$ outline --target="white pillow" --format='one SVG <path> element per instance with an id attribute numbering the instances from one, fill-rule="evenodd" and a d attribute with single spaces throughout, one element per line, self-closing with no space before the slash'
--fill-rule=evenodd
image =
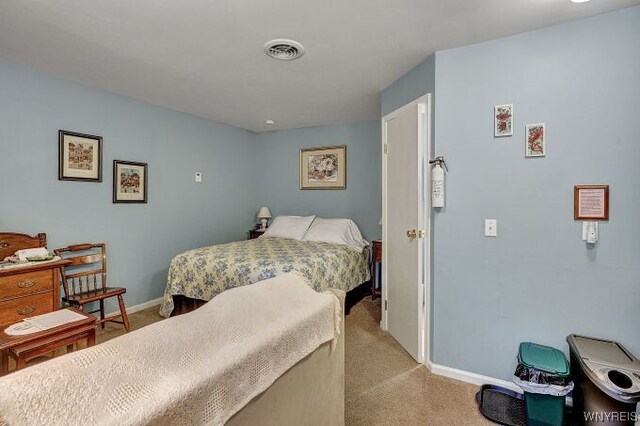
<path id="1" fill-rule="evenodd" d="M 284 238 L 293 239 L 301 241 L 309 228 L 315 217 L 314 215 L 305 217 L 299 216 L 277 216 L 274 220 L 269 228 L 264 232 L 264 236 Z"/>
<path id="2" fill-rule="evenodd" d="M 304 238 L 304 241 L 323 242 L 346 245 L 355 249 L 360 252 L 369 244 L 362 236 L 360 231 L 355 223 L 349 219 L 332 219 L 316 218 L 311 225 Z"/>

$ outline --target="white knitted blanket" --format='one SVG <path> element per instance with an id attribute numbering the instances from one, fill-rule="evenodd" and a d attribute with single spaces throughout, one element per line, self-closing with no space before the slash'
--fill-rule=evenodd
<path id="1" fill-rule="evenodd" d="M 225 292 L 192 313 L 161 321 L 94 347 L 56 358 L 0 378 L 0 425 L 77 425 L 204 424 L 221 425 L 290 368 L 322 344 L 336 338 L 340 328 L 340 302 L 332 292 L 318 293 L 309 287 L 305 279 L 293 272 L 251 285 L 236 288 Z"/>

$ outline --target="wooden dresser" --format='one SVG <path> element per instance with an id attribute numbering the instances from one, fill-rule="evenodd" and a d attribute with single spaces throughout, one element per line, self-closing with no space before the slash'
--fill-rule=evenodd
<path id="1" fill-rule="evenodd" d="M 13 323 L 18 322 L 25 318 L 50 312 L 60 308 L 59 268 L 70 263 L 65 260 L 55 262 L 33 263 L 32 265 L 18 268 L 0 269 L 0 328 Z M 0 233 L 0 261 L 20 249 L 46 246 L 46 234 L 40 234 L 34 238 L 25 234 L 5 233 Z"/>
<path id="2" fill-rule="evenodd" d="M 57 261 L 19 268 L 0 270 L 0 329 L 4 326 L 18 322 L 25 318 L 50 312 L 60 308 L 59 281 L 59 268 L 69 263 L 68 261 Z"/>

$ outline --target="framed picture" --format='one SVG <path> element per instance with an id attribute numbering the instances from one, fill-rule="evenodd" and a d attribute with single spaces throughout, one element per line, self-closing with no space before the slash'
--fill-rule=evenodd
<path id="1" fill-rule="evenodd" d="M 609 185 L 576 185 L 574 188 L 574 220 L 609 220 Z"/>
<path id="2" fill-rule="evenodd" d="M 59 154 L 58 179 L 63 180 L 97 182 L 102 182 L 102 137 L 98 136 L 67 131 L 63 130 L 59 130 Z"/>
<path id="3" fill-rule="evenodd" d="M 506 104 L 504 105 L 498 105 L 494 107 L 494 137 L 513 136 L 513 104 Z"/>
<path id="4" fill-rule="evenodd" d="M 147 174 L 147 163 L 130 162 L 128 161 L 114 160 L 113 165 L 113 203 L 147 203 L 148 184 Z"/>
<path id="5" fill-rule="evenodd" d="M 526 126 L 526 138 L 525 157 L 542 157 L 546 155 L 546 140 L 545 123 L 539 123 L 537 124 L 530 124 Z"/>
<path id="6" fill-rule="evenodd" d="M 346 146 L 331 146 L 327 147 L 300 149 L 300 189 L 346 189 L 346 177 L 347 169 Z"/>

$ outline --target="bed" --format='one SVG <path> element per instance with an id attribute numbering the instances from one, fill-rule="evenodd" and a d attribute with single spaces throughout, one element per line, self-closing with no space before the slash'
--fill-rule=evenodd
<path id="1" fill-rule="evenodd" d="M 228 421 L 224 426 L 251 426 L 255 425 L 266 426 L 301 425 L 345 426 L 345 369 L 344 362 L 345 350 L 344 311 L 345 295 L 341 290 L 330 290 L 339 298 L 343 311 L 340 326 L 340 331 L 336 342 L 331 341 L 324 343 L 308 356 L 300 361 L 280 377 L 264 392 L 254 398 Z"/>
<path id="2" fill-rule="evenodd" d="M 289 273 L 249 286 L 234 289 L 216 298 L 195 312 L 161 321 L 90 348 L 74 352 L 16 372 L 0 378 L 0 424 L 95 424 L 144 425 L 149 424 L 266 425 L 299 424 L 344 426 L 344 341 L 343 292 L 336 290 L 318 293 L 310 289 L 308 281 L 296 273 Z"/>
<path id="3" fill-rule="evenodd" d="M 360 251 L 345 245 L 323 242 L 301 241 L 293 239 L 272 237 L 264 235 L 256 239 L 211 246 L 192 250 L 177 255 L 172 261 L 169 268 L 167 285 L 159 313 L 166 317 L 171 316 L 178 303 L 178 313 L 192 310 L 228 289 L 255 283 L 287 272 L 298 271 L 307 278 L 316 291 L 323 291 L 329 288 L 350 292 L 360 286 L 358 293 L 367 286 L 362 285 L 370 280 L 369 255 L 369 248 L 365 247 Z M 347 298 L 348 305 L 352 304 L 353 296 Z"/>

